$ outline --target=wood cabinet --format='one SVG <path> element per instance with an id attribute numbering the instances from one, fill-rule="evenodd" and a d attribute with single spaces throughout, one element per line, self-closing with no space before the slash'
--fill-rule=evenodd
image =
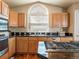
<path id="1" fill-rule="evenodd" d="M 18 26 L 21 27 L 25 27 L 25 21 L 26 23 L 25 18 L 25 13 L 18 13 Z"/>
<path id="2" fill-rule="evenodd" d="M 37 53 L 38 49 L 38 44 L 37 37 L 29 37 L 29 52 L 33 53 Z"/>
<path id="3" fill-rule="evenodd" d="M 11 38 L 9 40 L 9 57 L 11 57 L 15 52 L 15 37 Z"/>
<path id="4" fill-rule="evenodd" d="M 16 40 L 16 52 L 23 53 L 27 53 L 28 51 L 28 37 L 17 37 Z"/>
<path id="5" fill-rule="evenodd" d="M 8 51 L 7 53 L 0 57 L 0 59 L 8 59 Z"/>
<path id="6" fill-rule="evenodd" d="M 0 14 L 5 15 L 3 16 L 9 17 L 9 8 L 7 4 L 1 0 L 0 1 Z"/>
<path id="7" fill-rule="evenodd" d="M 10 10 L 10 14 L 9 21 L 9 26 L 12 27 L 23 27 L 24 29 L 25 26 L 25 22 L 26 24 L 25 19 L 25 13 L 19 13 L 13 10 Z"/>
<path id="8" fill-rule="evenodd" d="M 2 2 L 2 14 L 5 16 L 9 17 L 9 9 L 8 5 L 4 2 Z"/>
<path id="9" fill-rule="evenodd" d="M 55 27 L 60 27 L 61 25 L 61 15 L 57 13 L 56 13 L 52 15 L 52 26 Z"/>
<path id="10" fill-rule="evenodd" d="M 18 13 L 16 11 L 12 10 L 10 10 L 9 22 L 9 26 L 12 27 L 18 27 Z"/>
<path id="11" fill-rule="evenodd" d="M 61 22 L 61 26 L 64 27 L 68 27 L 68 19 L 69 21 L 68 13 L 62 13 L 61 15 L 62 17 Z"/>
<path id="12" fill-rule="evenodd" d="M 71 37 L 61 37 L 60 40 L 60 42 L 69 42 L 73 41 L 73 38 Z"/>
<path id="13" fill-rule="evenodd" d="M 68 14 L 66 13 L 55 13 L 53 14 L 52 15 L 52 26 L 55 27 L 68 27 Z"/>
<path id="14" fill-rule="evenodd" d="M 20 53 L 37 53 L 38 47 L 38 41 L 36 39 L 38 38 L 34 37 L 17 37 L 16 46 L 16 51 Z"/>
<path id="15" fill-rule="evenodd" d="M 0 0 L 0 15 L 2 12 L 2 1 Z"/>

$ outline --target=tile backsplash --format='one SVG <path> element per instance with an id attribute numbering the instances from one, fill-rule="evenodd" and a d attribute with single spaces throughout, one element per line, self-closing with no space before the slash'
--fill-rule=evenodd
<path id="1" fill-rule="evenodd" d="M 61 28 L 50 28 L 50 30 L 48 31 L 53 32 L 60 32 Z"/>
<path id="2" fill-rule="evenodd" d="M 10 28 L 8 29 L 12 32 L 27 32 L 27 29 L 25 28 Z"/>
<path id="3" fill-rule="evenodd" d="M 25 28 L 9 28 L 10 31 L 15 32 L 27 32 L 27 29 Z M 62 30 L 62 28 L 51 28 L 50 27 L 49 32 L 61 32 Z"/>

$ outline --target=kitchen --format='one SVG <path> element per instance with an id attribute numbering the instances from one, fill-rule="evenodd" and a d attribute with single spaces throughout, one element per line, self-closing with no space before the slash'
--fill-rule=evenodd
<path id="1" fill-rule="evenodd" d="M 71 1 L 73 0 L 68 0 L 64 1 L 62 0 L 52 0 L 46 1 L 48 0 L 41 1 L 43 0 L 33 0 L 35 1 L 29 0 L 30 1 L 24 0 L 15 0 L 17 1 L 11 0 L 0 0 L 0 59 L 79 59 L 79 41 L 79 23 L 79 19 L 78 21 L 79 15 L 79 0 Z"/>

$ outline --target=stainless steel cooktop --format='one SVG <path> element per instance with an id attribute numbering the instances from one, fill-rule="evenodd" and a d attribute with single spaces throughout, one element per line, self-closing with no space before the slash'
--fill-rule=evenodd
<path id="1" fill-rule="evenodd" d="M 45 42 L 46 47 L 48 52 L 78 52 L 79 54 L 79 42 Z"/>

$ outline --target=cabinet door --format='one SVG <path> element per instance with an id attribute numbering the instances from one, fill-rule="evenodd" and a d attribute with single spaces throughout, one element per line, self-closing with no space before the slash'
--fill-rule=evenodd
<path id="1" fill-rule="evenodd" d="M 32 53 L 37 53 L 38 49 L 38 41 L 36 39 L 38 38 L 34 37 L 29 37 L 29 52 Z"/>
<path id="2" fill-rule="evenodd" d="M 25 13 L 18 13 L 18 19 L 19 23 L 18 26 L 21 27 L 25 27 Z"/>
<path id="3" fill-rule="evenodd" d="M 9 40 L 9 57 L 11 57 L 15 52 L 15 37 L 11 38 Z"/>
<path id="4" fill-rule="evenodd" d="M 16 51 L 20 53 L 27 53 L 28 51 L 28 37 L 17 37 L 16 47 Z"/>
<path id="5" fill-rule="evenodd" d="M 0 0 L 0 15 L 2 11 L 2 1 Z"/>
<path id="6" fill-rule="evenodd" d="M 68 27 L 68 14 L 66 13 L 54 13 L 52 16 L 52 23 L 53 27 Z"/>
<path id="7" fill-rule="evenodd" d="M 52 26 L 55 27 L 60 27 L 61 25 L 61 15 L 57 13 L 56 13 L 52 15 Z"/>
<path id="8" fill-rule="evenodd" d="M 4 2 L 2 2 L 2 14 L 8 17 L 9 17 L 9 9 L 8 5 Z"/>
<path id="9" fill-rule="evenodd" d="M 16 11 L 12 10 L 10 10 L 9 22 L 9 26 L 12 27 L 18 27 L 18 13 Z"/>
<path id="10" fill-rule="evenodd" d="M 61 19 L 61 26 L 64 27 L 68 27 L 68 14 L 66 13 L 62 13 L 61 16 L 62 16 Z"/>
<path id="11" fill-rule="evenodd" d="M 8 59 L 9 58 L 8 55 L 8 51 L 7 53 L 0 57 L 0 59 Z"/>

